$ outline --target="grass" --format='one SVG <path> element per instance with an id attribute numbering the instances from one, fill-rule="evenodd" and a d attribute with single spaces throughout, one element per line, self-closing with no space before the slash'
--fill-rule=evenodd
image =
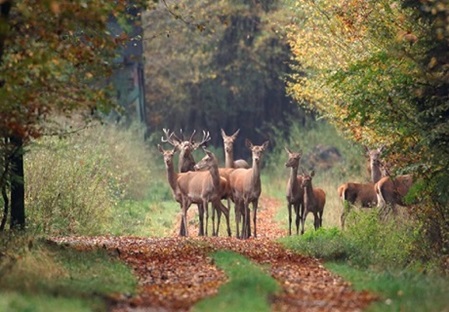
<path id="1" fill-rule="evenodd" d="M 3 260 L 0 269 L 1 277 L 0 284 L 0 311 L 13 311 L 17 312 L 26 311 L 106 311 L 105 297 L 114 293 L 134 293 L 137 283 L 130 268 L 120 262 L 109 257 L 105 250 L 78 251 L 71 248 L 67 248 L 51 245 L 42 241 L 28 239 L 28 246 L 22 244 L 21 239 L 15 239 L 18 243 L 14 254 L 10 252 L 8 256 L 8 261 Z"/>
<path id="2" fill-rule="evenodd" d="M 449 307 L 449 300 L 447 295 L 449 291 L 449 281 L 443 276 L 428 275 L 410 270 L 402 271 L 385 271 L 381 272 L 368 270 L 362 270 L 351 267 L 345 264 L 335 263 L 327 263 L 326 267 L 352 283 L 353 287 L 358 290 L 368 290 L 380 295 L 382 299 L 368 307 L 368 311 L 414 311 L 418 312 L 437 311 L 447 311 Z"/>
<path id="3" fill-rule="evenodd" d="M 241 255 L 230 251 L 218 251 L 212 255 L 217 266 L 225 272 L 229 279 L 229 281 L 220 287 L 218 294 L 215 296 L 201 301 L 193 307 L 193 311 L 197 312 L 204 311 L 239 311 L 244 312 L 261 311 L 271 311 L 269 301 L 269 297 L 275 293 L 280 289 L 276 281 L 261 268 L 250 261 Z"/>

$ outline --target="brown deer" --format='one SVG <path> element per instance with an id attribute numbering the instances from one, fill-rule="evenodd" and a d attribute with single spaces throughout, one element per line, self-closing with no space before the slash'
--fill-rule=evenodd
<path id="1" fill-rule="evenodd" d="M 211 138 L 209 132 L 203 131 L 203 137 L 200 142 L 195 143 L 194 138 L 196 131 L 194 130 L 188 140 L 184 139 L 180 139 L 174 132 L 170 132 L 170 130 L 164 128 L 163 130 L 165 137 L 161 137 L 161 142 L 168 143 L 177 148 L 180 152 L 178 166 L 178 172 L 194 171 L 195 161 L 192 154 L 197 148 L 203 145 L 208 142 Z"/>
<path id="2" fill-rule="evenodd" d="M 175 154 L 177 150 L 177 147 L 175 147 L 171 150 L 164 150 L 158 143 L 158 149 L 163 156 L 167 177 L 168 182 L 172 191 L 173 196 L 175 200 L 179 203 L 182 209 L 182 195 L 179 190 L 177 186 L 177 181 L 178 177 L 183 175 L 186 173 L 176 173 L 174 169 L 174 165 L 173 160 Z M 198 204 L 199 218 L 200 223 L 198 236 L 204 235 L 203 218 L 204 211 L 202 204 Z M 186 236 L 186 229 L 183 222 L 181 222 L 180 231 L 180 236 Z"/>
<path id="3" fill-rule="evenodd" d="M 304 234 L 304 226 L 307 216 L 309 212 L 313 213 L 314 217 L 314 226 L 315 230 L 322 226 L 323 212 L 326 200 L 326 195 L 324 191 L 320 188 L 314 188 L 312 185 L 312 179 L 314 175 L 313 169 L 310 174 L 304 173 L 302 179 L 302 185 L 304 193 L 304 209 L 301 222 L 301 234 Z"/>
<path id="4" fill-rule="evenodd" d="M 242 168 L 235 169 L 230 175 L 230 183 L 232 191 L 232 196 L 235 204 L 236 214 L 237 237 L 245 239 L 251 237 L 250 220 L 250 215 L 249 204 L 252 203 L 253 211 L 254 237 L 257 237 L 257 226 L 256 226 L 258 202 L 261 192 L 261 185 L 260 174 L 262 157 L 264 152 L 268 146 L 269 142 L 265 141 L 262 145 L 254 145 L 246 138 L 245 143 L 252 153 L 252 167 L 248 169 Z M 240 235 L 239 231 L 240 215 L 243 215 L 242 230 Z"/>
<path id="5" fill-rule="evenodd" d="M 296 217 L 295 221 L 296 227 L 296 234 L 299 234 L 299 227 L 302 216 L 304 204 L 304 190 L 302 187 L 302 183 L 303 177 L 298 174 L 299 163 L 302 156 L 302 152 L 294 152 L 290 151 L 286 146 L 285 149 L 288 155 L 288 159 L 285 165 L 287 168 L 291 168 L 289 180 L 288 179 L 286 193 L 288 213 L 289 227 L 289 235 L 291 235 L 292 211 L 293 206 Z"/>
<path id="6" fill-rule="evenodd" d="M 339 198 L 344 202 L 351 204 L 344 207 L 341 217 L 341 225 L 344 230 L 346 218 L 350 211 L 350 205 L 356 205 L 365 208 L 371 208 L 377 206 L 377 195 L 374 188 L 374 184 L 381 179 L 383 175 L 382 170 L 382 165 L 380 159 L 384 146 L 371 150 L 366 148 L 367 154 L 369 158 L 369 169 L 372 181 L 369 183 L 362 183 L 350 182 L 340 185 L 337 190 Z"/>
<path id="7" fill-rule="evenodd" d="M 201 141 L 195 144 L 194 138 L 196 131 L 194 130 L 190 136 L 189 139 L 185 139 L 181 128 L 182 139 L 177 136 L 173 130 L 171 133 L 169 129 L 164 128 L 163 130 L 165 137 L 161 137 L 161 141 L 164 143 L 168 143 L 180 151 L 178 163 L 178 172 L 182 173 L 194 170 L 195 162 L 192 154 L 194 150 L 208 142 L 211 138 L 209 132 L 203 131 L 203 137 Z M 204 235 L 204 230 L 201 228 L 203 223 L 202 219 L 203 217 L 203 212 L 201 204 L 198 205 L 200 222 L 199 235 Z M 183 222 L 181 222 L 180 232 L 184 233 L 185 231 Z"/>
<path id="8" fill-rule="evenodd" d="M 207 171 L 189 171 L 178 177 L 177 182 L 177 188 L 178 188 L 182 198 L 182 218 L 186 228 L 186 236 L 188 235 L 186 215 L 189 208 L 192 203 L 201 204 L 206 212 L 206 221 L 205 234 L 208 235 L 208 202 L 212 203 L 213 207 L 220 210 L 226 216 L 228 235 L 230 236 L 229 211 L 221 202 L 223 195 L 227 192 L 228 184 L 225 178 L 220 177 L 218 167 L 218 161 L 213 153 L 205 149 L 206 156 L 195 166 L 195 170 L 208 169 Z M 213 223 L 212 235 L 217 235 L 216 231 Z"/>
<path id="9" fill-rule="evenodd" d="M 250 168 L 249 164 L 244 160 L 243 159 L 239 159 L 234 161 L 234 150 L 233 146 L 238 134 L 240 130 L 239 128 L 234 134 L 228 136 L 222 128 L 221 130 L 221 134 L 223 139 L 225 156 L 225 167 L 228 168 L 246 168 L 246 169 Z"/>
<path id="10" fill-rule="evenodd" d="M 387 205 L 390 205 L 394 214 L 396 215 L 396 205 L 404 206 L 408 206 L 408 204 L 404 202 L 404 198 L 413 184 L 413 179 L 412 175 L 408 174 L 406 175 L 402 175 L 395 177 L 384 177 L 377 182 L 374 187 L 378 200 L 378 207 L 381 209 L 385 209 Z"/>

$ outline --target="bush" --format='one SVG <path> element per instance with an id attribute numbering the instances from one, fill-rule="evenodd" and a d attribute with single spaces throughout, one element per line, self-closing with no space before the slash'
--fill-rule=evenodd
<path id="1" fill-rule="evenodd" d="M 141 199 L 147 195 L 151 178 L 149 164 L 150 153 L 146 150 L 143 141 L 143 133 L 138 127 L 134 126 L 127 129 L 120 129 L 115 125 L 104 125 L 96 124 L 74 135 L 63 137 L 44 137 L 32 143 L 29 147 L 29 152 L 25 154 L 25 173 L 26 201 L 28 220 L 28 226 L 48 234 L 97 234 L 103 232 L 112 217 L 112 207 L 123 199 Z"/>

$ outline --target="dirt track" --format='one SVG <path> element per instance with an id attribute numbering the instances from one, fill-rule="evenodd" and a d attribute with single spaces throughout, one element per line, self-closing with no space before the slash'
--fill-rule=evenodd
<path id="1" fill-rule="evenodd" d="M 80 246 L 99 246 L 110 250 L 133 268 L 139 279 L 139 292 L 137 296 L 129 298 L 122 295 L 112 295 L 110 311 L 188 311 L 193 304 L 201 299 L 216 294 L 220 285 L 226 282 L 226 275 L 216 268 L 208 255 L 212 250 L 225 249 L 240 253 L 258 263 L 269 265 L 271 274 L 282 287 L 282 292 L 271 299 L 272 311 L 361 311 L 376 298 L 372 293 L 354 291 L 348 283 L 333 275 L 322 266 L 319 260 L 295 254 L 286 250 L 273 240 L 286 234 L 274 221 L 273 217 L 279 204 L 271 200 L 262 199 L 258 215 L 258 237 L 245 240 L 240 240 L 233 237 L 196 237 L 184 238 L 176 236 L 177 230 L 173 232 L 173 236 L 165 238 L 98 237 L 59 238 L 59 242 L 64 242 Z M 197 229 L 189 228 L 191 235 L 196 235 Z"/>

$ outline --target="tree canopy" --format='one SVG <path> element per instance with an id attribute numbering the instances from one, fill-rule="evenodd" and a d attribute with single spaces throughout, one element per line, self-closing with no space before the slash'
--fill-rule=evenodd
<path id="1" fill-rule="evenodd" d="M 449 152 L 448 145 L 449 129 L 446 121 L 449 113 L 448 98 L 448 31 L 447 27 L 448 5 L 445 1 L 398 1 L 388 0 L 374 1 L 348 0 L 337 2 L 324 0 L 310 1 L 287 1 L 295 13 L 295 21 L 290 25 L 289 36 L 296 62 L 294 80 L 289 86 L 289 91 L 296 100 L 308 109 L 316 111 L 335 125 L 350 138 L 368 145 L 387 145 L 389 153 L 389 159 L 398 169 L 397 173 L 411 172 L 422 179 L 420 183 L 416 183 L 413 196 L 417 199 L 426 199 L 427 206 L 423 204 L 423 218 L 428 224 L 428 231 L 438 248 L 448 245 L 449 195 L 444 191 L 449 185 Z"/>
<path id="2" fill-rule="evenodd" d="M 270 136 L 273 126 L 287 124 L 290 117 L 304 116 L 298 113 L 298 108 L 285 93 L 285 83 L 286 75 L 290 70 L 288 64 L 291 55 L 283 27 L 287 14 L 279 5 L 279 1 L 183 1 L 163 1 L 157 9 L 150 12 L 145 17 L 145 51 L 147 81 L 146 86 L 146 95 L 151 131 L 159 131 L 163 128 L 205 129 L 218 134 L 222 127 L 228 132 L 241 128 L 236 154 L 240 154 L 245 136 L 257 141 Z M 211 144 L 221 145 L 221 137 L 213 136 Z"/>

